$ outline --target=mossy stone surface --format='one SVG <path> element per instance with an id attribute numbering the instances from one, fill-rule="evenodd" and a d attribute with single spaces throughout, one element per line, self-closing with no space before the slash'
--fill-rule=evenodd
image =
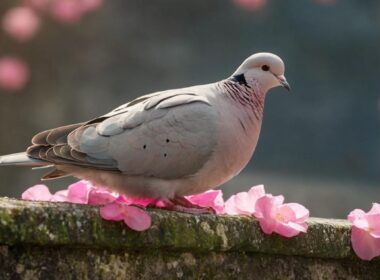
<path id="1" fill-rule="evenodd" d="M 65 203 L 31 202 L 5 198 L 0 198 L 0 279 L 48 279 L 86 279 L 151 279 L 159 276 L 163 279 L 380 279 L 380 263 L 378 259 L 368 262 L 359 261 L 350 247 L 350 225 L 347 221 L 312 218 L 308 221 L 309 225 L 308 233 L 288 239 L 275 235 L 268 236 L 263 234 L 257 222 L 253 218 L 209 215 L 192 215 L 155 209 L 148 209 L 153 221 L 153 226 L 145 232 L 134 232 L 121 222 L 112 222 L 101 220 L 98 207 Z"/>

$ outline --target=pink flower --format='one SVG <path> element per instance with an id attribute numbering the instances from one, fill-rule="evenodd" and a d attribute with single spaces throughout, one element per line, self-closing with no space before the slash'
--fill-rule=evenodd
<path id="1" fill-rule="evenodd" d="M 100 8 L 103 4 L 103 0 L 79 0 L 82 12 L 92 12 Z"/>
<path id="2" fill-rule="evenodd" d="M 225 213 L 231 215 L 250 215 L 254 214 L 255 210 L 255 206 L 257 199 L 265 195 L 265 190 L 263 185 L 253 186 L 248 192 L 241 192 L 231 196 L 225 203 Z"/>
<path id="3" fill-rule="evenodd" d="M 89 198 L 89 194 L 92 186 L 86 181 L 82 180 L 72 184 L 68 187 L 68 189 L 66 201 L 68 202 L 80 204 L 88 204 Z"/>
<path id="4" fill-rule="evenodd" d="M 136 205 L 145 207 L 150 206 L 155 206 L 160 208 L 164 208 L 166 205 L 167 204 L 163 201 L 159 199 L 147 198 L 138 198 L 124 195 L 120 195 L 119 200 L 124 202 L 124 203 Z"/>
<path id="5" fill-rule="evenodd" d="M 57 191 L 52 197 L 50 201 L 55 202 L 66 202 L 67 200 L 68 190 L 59 190 L 61 191 Z"/>
<path id="6" fill-rule="evenodd" d="M 4 89 L 11 90 L 19 90 L 24 87 L 29 78 L 29 70 L 25 63 L 18 58 L 10 57 L 4 57 L 0 59 L 0 87 Z"/>
<path id="7" fill-rule="evenodd" d="M 246 9 L 250 11 L 254 11 L 258 10 L 262 8 L 266 5 L 266 0 L 233 0 L 235 4 L 236 5 L 242 8 Z"/>
<path id="8" fill-rule="evenodd" d="M 263 232 L 267 234 L 271 234 L 274 232 L 286 237 L 292 237 L 297 235 L 301 232 L 307 232 L 307 227 L 306 220 L 309 216 L 309 211 L 302 205 L 295 203 L 291 203 L 283 204 L 284 198 L 282 195 L 278 196 L 274 196 L 267 194 L 256 201 L 254 216 L 259 220 Z"/>
<path id="9" fill-rule="evenodd" d="M 82 7 L 80 1 L 76 0 L 56 0 L 51 4 L 50 9 L 52 16 L 63 23 L 74 23 L 78 22 L 81 18 L 82 14 Z"/>
<path id="10" fill-rule="evenodd" d="M 375 257 L 380 255 L 380 204 L 374 202 L 371 210 L 366 214 L 363 210 L 357 209 L 353 210 L 348 216 L 348 220 L 353 224 L 351 234 L 351 240 L 352 246 L 354 251 L 358 257 L 364 260 L 370 260 Z"/>
<path id="11" fill-rule="evenodd" d="M 117 200 L 117 201 L 107 205 L 100 208 L 100 214 L 102 218 L 106 220 L 119 221 L 123 220 L 125 224 L 126 224 L 132 229 L 136 231 L 143 231 L 148 229 L 151 225 L 151 217 L 143 210 L 139 208 Z"/>
<path id="12" fill-rule="evenodd" d="M 50 201 L 52 197 L 52 195 L 49 190 L 47 186 L 40 184 L 28 188 L 26 191 L 25 190 L 22 194 L 21 198 L 25 200 L 38 201 Z"/>
<path id="13" fill-rule="evenodd" d="M 24 0 L 23 3 L 25 5 L 30 7 L 34 9 L 40 10 L 44 10 L 48 5 L 51 1 L 49 0 Z"/>
<path id="14" fill-rule="evenodd" d="M 9 10 L 5 15 L 2 22 L 2 26 L 5 31 L 15 39 L 21 42 L 26 41 L 34 37 L 40 26 L 40 20 L 33 10 L 27 7 L 17 7 Z"/>
<path id="15" fill-rule="evenodd" d="M 202 207 L 208 208 L 212 208 L 215 212 L 216 214 L 220 214 L 224 213 L 224 204 L 223 195 L 221 190 L 210 190 L 203 193 L 188 196 L 184 197 L 193 204 Z"/>
<path id="16" fill-rule="evenodd" d="M 102 205 L 110 203 L 116 200 L 119 196 L 118 194 L 107 190 L 106 188 L 100 187 L 94 187 L 90 181 L 82 180 L 70 185 L 66 193 L 66 198 L 64 198 L 65 193 L 61 192 L 61 196 L 63 200 L 68 202 L 82 204 L 98 205 Z"/>
<path id="17" fill-rule="evenodd" d="M 90 189 L 88 200 L 88 204 L 93 205 L 103 205 L 111 203 L 116 200 L 119 196 L 117 193 L 108 191 L 108 189 L 100 187 L 94 187 Z"/>

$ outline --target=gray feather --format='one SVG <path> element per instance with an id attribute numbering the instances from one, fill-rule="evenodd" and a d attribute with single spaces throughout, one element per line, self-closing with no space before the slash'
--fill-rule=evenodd
<path id="1" fill-rule="evenodd" d="M 4 166 L 7 165 L 12 165 L 31 166 L 43 166 L 47 164 L 47 163 L 42 161 L 30 158 L 25 152 L 21 152 L 21 153 L 10 154 L 8 155 L 0 156 L 0 165 Z"/>

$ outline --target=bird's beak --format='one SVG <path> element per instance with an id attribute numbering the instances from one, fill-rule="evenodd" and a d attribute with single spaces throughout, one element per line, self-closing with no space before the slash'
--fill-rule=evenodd
<path id="1" fill-rule="evenodd" d="M 281 76 L 276 76 L 282 86 L 289 91 L 291 90 L 290 86 L 286 79 L 284 75 L 279 75 Z"/>

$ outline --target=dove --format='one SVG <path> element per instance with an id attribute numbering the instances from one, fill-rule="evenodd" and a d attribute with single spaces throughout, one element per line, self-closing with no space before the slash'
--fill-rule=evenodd
<path id="1" fill-rule="evenodd" d="M 53 168 L 41 179 L 45 180 L 71 176 L 90 181 L 95 185 L 105 186 L 120 193 L 136 197 L 145 197 L 169 200 L 203 192 L 219 186 L 234 177 L 247 165 L 255 150 L 259 137 L 262 122 L 265 97 L 270 89 L 279 86 L 291 90 L 284 75 L 285 67 L 281 58 L 271 53 L 257 53 L 248 57 L 231 76 L 220 81 L 208 84 L 151 93 L 137 98 L 104 115 L 89 121 L 46 130 L 35 135 L 31 140 L 32 144 L 25 152 L 1 156 L 0 165 L 13 165 L 30 166 L 36 168 Z"/>

